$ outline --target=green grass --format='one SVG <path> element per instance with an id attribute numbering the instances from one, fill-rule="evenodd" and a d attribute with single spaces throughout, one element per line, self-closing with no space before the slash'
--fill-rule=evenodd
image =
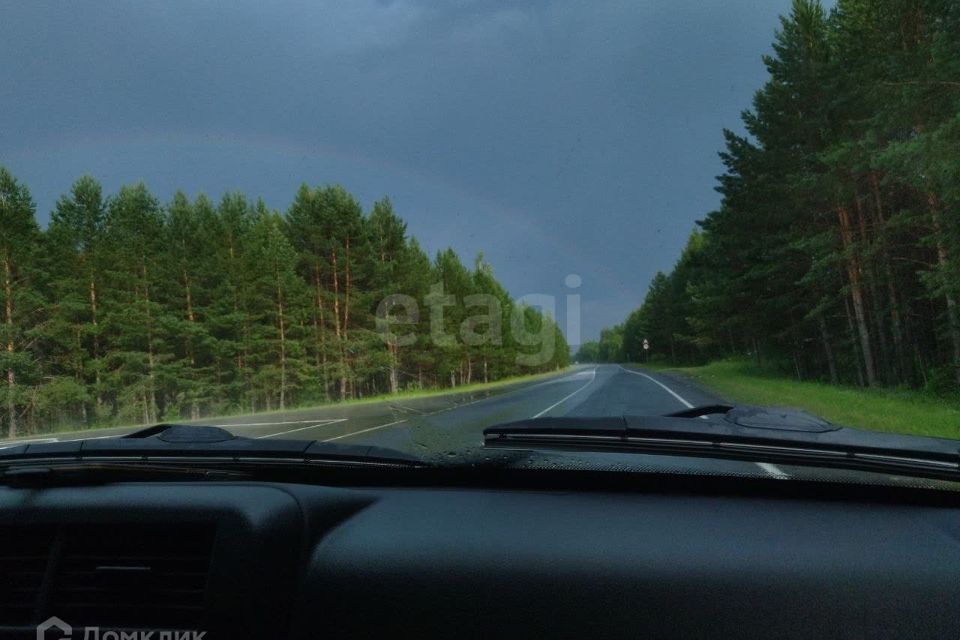
<path id="1" fill-rule="evenodd" d="M 465 394 L 497 389 L 501 387 L 519 383 L 534 382 L 564 373 L 569 369 L 562 369 L 536 374 L 508 377 L 496 381 L 475 383 L 453 387 L 404 390 L 394 394 L 387 393 L 324 403 L 310 403 L 294 406 L 289 406 L 282 410 L 275 410 L 251 413 L 242 413 L 222 414 L 214 417 L 236 417 L 250 415 L 264 415 L 347 405 L 351 406 L 397 400 L 412 399 L 458 394 Z"/>
<path id="2" fill-rule="evenodd" d="M 762 372 L 754 364 L 736 360 L 714 362 L 700 367 L 667 367 L 652 365 L 642 365 L 664 371 L 685 375 L 736 403 L 790 407 L 803 410 L 822 417 L 834 423 L 869 430 L 960 439 L 960 403 L 932 396 L 916 391 L 896 389 L 869 390 L 812 382 L 803 382 Z"/>

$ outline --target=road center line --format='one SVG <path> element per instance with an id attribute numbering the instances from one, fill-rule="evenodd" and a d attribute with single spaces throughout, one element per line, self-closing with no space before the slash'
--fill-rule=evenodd
<path id="1" fill-rule="evenodd" d="M 527 386 L 523 386 L 498 394 L 477 398 L 467 402 L 457 404 L 431 412 L 421 414 L 417 417 L 428 417 L 449 411 L 462 408 L 468 406 L 494 398 L 500 397 L 518 391 L 524 391 L 547 384 L 558 382 L 570 377 L 578 376 L 581 372 L 577 371 L 560 377 L 547 380 Z M 409 419 L 400 419 L 392 422 L 361 430 L 344 434 L 322 441 L 327 442 L 341 439 L 393 426 L 407 422 Z M 595 376 L 595 368 L 591 373 Z"/>
<path id="2" fill-rule="evenodd" d="M 287 434 L 301 431 L 327 425 L 346 421 L 346 418 L 341 418 L 339 419 L 326 419 L 313 421 L 313 424 L 280 432 L 257 436 L 256 439 L 263 439 Z"/>
<path id="3" fill-rule="evenodd" d="M 407 422 L 407 419 L 401 419 L 388 423 L 353 432 L 322 440 L 322 442 L 329 442 L 377 430 Z"/>
<path id="4" fill-rule="evenodd" d="M 584 385 L 552 405 L 532 416 L 532 418 L 539 418 L 549 411 L 586 388 L 593 383 L 596 377 L 596 367 L 591 372 L 592 374 L 591 379 Z"/>
<path id="5" fill-rule="evenodd" d="M 393 426 L 407 422 L 409 419 L 403 419 L 345 434 L 324 440 L 321 442 L 327 442 L 341 439 Z M 472 405 L 498 396 L 486 396 L 463 403 L 457 404 L 437 410 L 432 412 L 419 414 L 417 417 L 428 417 L 449 411 Z M 538 386 L 543 383 L 540 384 L 531 386 Z"/>
<path id="6" fill-rule="evenodd" d="M 693 408 L 694 405 L 689 402 L 664 384 L 652 377 L 644 373 L 627 369 L 621 365 L 617 365 L 625 372 L 644 377 L 658 385 L 669 393 L 688 408 Z M 762 462 L 754 463 L 769 475 L 776 478 L 787 479 L 791 476 L 777 466 L 771 463 Z"/>
<path id="7" fill-rule="evenodd" d="M 333 420 L 334 421 L 341 420 L 336 418 L 329 419 L 315 418 L 316 419 L 293 420 L 269 422 L 232 423 L 228 424 L 211 424 L 205 423 L 201 426 L 232 427 L 259 426 L 270 426 L 277 425 L 315 423 Z"/>
<path id="8" fill-rule="evenodd" d="M 225 428 L 267 426 L 291 424 L 304 424 L 308 426 L 256 437 L 261 439 L 309 429 L 324 425 L 346 421 L 348 418 L 334 418 L 332 419 L 315 419 L 222 424 L 206 424 L 202 426 L 213 426 Z M 454 405 L 432 412 L 418 415 L 426 417 L 474 404 L 491 398 L 562 381 L 569 377 L 576 377 L 581 371 L 575 371 L 570 373 L 525 386 L 520 382 L 518 387 L 498 394 L 477 398 L 468 402 Z M 77 438 L 65 440 L 60 440 L 56 437 L 0 441 L 0 450 L 24 444 L 39 443 L 70 442 L 121 437 L 125 434 Z M 399 424 L 406 421 L 401 420 L 342 435 L 324 441 L 335 440 Z M 413 413 L 418 411 L 415 409 L 399 405 L 391 409 Z"/>

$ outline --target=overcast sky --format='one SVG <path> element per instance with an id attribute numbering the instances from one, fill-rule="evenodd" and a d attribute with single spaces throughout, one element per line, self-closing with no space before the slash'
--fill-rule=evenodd
<path id="1" fill-rule="evenodd" d="M 285 211 L 299 183 L 341 183 L 366 205 L 387 194 L 412 233 L 430 253 L 451 245 L 468 265 L 481 250 L 512 294 L 582 295 L 583 339 L 592 339 L 638 306 L 655 271 L 670 270 L 696 221 L 719 204 L 714 186 L 723 127 L 739 129 L 739 114 L 765 79 L 760 55 L 768 53 L 779 13 L 788 11 L 790 0 L 575 0 L 552 2 L 401 0 L 350 0 L 343 2 L 20 2 L 0 0 L 0 161 L 31 188 L 43 225 L 56 199 L 84 172 L 99 178 L 109 192 L 141 179 L 165 202 L 177 188 L 216 197 L 235 188 Z M 583 278 L 577 292 L 564 286 L 568 273 Z"/>

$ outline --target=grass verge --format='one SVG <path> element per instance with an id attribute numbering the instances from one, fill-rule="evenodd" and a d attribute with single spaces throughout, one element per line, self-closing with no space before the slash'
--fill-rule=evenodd
<path id="1" fill-rule="evenodd" d="M 493 390 L 509 385 L 534 382 L 569 372 L 569 368 L 534 374 L 508 377 L 496 381 L 475 383 L 453 387 L 404 390 L 395 394 L 387 393 L 343 400 L 335 400 L 324 403 L 309 403 L 268 411 L 224 414 L 203 418 L 207 420 L 215 418 L 266 415 L 340 406 L 351 406 L 409 399 L 414 399 L 457 394 L 467 394 Z"/>
<path id="2" fill-rule="evenodd" d="M 734 360 L 713 362 L 700 367 L 669 367 L 650 365 L 646 367 L 684 375 L 737 403 L 789 407 L 804 410 L 838 424 L 869 430 L 960 439 L 960 403 L 934 397 L 917 391 L 897 389 L 866 389 L 838 386 L 815 382 L 803 382 L 762 372 L 752 363 Z"/>

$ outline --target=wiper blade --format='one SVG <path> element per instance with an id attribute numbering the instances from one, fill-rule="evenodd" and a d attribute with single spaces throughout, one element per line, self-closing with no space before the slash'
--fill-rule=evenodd
<path id="1" fill-rule="evenodd" d="M 352 445 L 301 440 L 255 439 L 236 436 L 218 427 L 186 425 L 158 425 L 122 437 L 91 440 L 18 445 L 0 449 L 0 465 L 48 460 L 152 462 L 168 462 L 180 460 L 191 463 L 214 462 L 321 464 L 363 466 L 426 467 L 426 463 L 411 455 L 390 449 L 365 445 Z"/>
<path id="2" fill-rule="evenodd" d="M 829 424 L 812 416 L 779 410 L 767 410 L 754 407 L 736 407 L 720 418 L 695 419 L 691 417 L 655 416 L 600 418 L 558 418 L 525 420 L 489 428 L 484 431 L 484 447 L 518 449 L 558 449 L 636 453 L 734 459 L 744 461 L 781 463 L 851 469 L 960 481 L 960 442 L 947 439 L 868 432 Z M 783 423 L 778 422 L 778 416 L 785 416 Z"/>
<path id="3" fill-rule="evenodd" d="M 224 480 L 236 480 L 249 478 L 250 474 L 244 472 L 219 469 L 152 464 L 127 464 L 106 462 L 100 463 L 55 464 L 47 466 L 29 465 L 12 466 L 5 469 L 0 475 L 0 484 L 15 487 L 84 486 L 122 482 L 156 480 L 171 481 Z"/>

